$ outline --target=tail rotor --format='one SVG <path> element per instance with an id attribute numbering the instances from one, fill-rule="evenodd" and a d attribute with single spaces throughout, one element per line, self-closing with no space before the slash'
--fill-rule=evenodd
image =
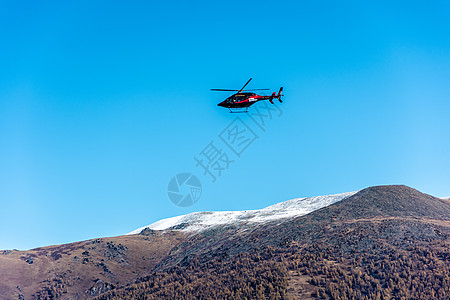
<path id="1" fill-rule="evenodd" d="M 285 95 L 282 95 L 283 87 L 281 87 L 276 97 L 279 101 L 280 103 L 284 102 L 280 99 L 282 98 L 280 97 Z"/>
<path id="2" fill-rule="evenodd" d="M 277 95 L 276 92 L 273 92 L 269 99 L 268 99 L 271 104 L 275 104 L 273 103 L 273 99 L 279 99 L 277 100 L 281 103 L 283 102 L 280 97 L 285 95 L 282 95 L 283 87 L 281 87 Z"/>

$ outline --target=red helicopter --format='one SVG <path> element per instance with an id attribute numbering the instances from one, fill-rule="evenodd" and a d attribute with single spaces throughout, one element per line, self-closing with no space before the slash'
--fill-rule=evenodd
<path id="1" fill-rule="evenodd" d="M 224 89 L 210 89 L 213 91 L 238 91 L 217 105 L 228 108 L 232 112 L 248 112 L 248 107 L 254 104 L 259 101 L 264 100 L 269 100 L 273 105 L 273 99 L 278 99 L 281 104 L 282 100 L 281 99 L 283 87 L 281 87 L 278 93 L 273 92 L 271 96 L 266 96 L 258 95 L 252 92 L 243 92 L 246 91 L 269 90 L 270 89 L 258 89 L 244 90 L 244 89 L 252 79 L 251 77 L 244 86 L 240 90 Z"/>

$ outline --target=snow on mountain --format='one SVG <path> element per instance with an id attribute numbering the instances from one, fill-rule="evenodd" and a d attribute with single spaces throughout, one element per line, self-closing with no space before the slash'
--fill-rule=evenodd
<path id="1" fill-rule="evenodd" d="M 146 226 L 137 229 L 127 234 L 137 234 L 147 228 L 155 230 L 164 230 L 168 229 L 185 231 L 189 232 L 196 231 L 200 231 L 214 226 L 235 225 L 250 223 L 262 223 L 296 217 L 304 215 L 321 208 L 325 207 L 349 197 L 357 192 L 349 192 L 340 194 L 333 195 L 302 198 L 298 198 L 275 204 L 259 210 L 233 211 L 203 212 L 196 212 L 185 215 L 178 216 L 161 220 Z"/>

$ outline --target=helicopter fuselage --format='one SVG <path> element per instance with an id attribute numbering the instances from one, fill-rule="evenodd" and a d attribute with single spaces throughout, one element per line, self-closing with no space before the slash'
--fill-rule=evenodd
<path id="1" fill-rule="evenodd" d="M 261 100 L 268 100 L 273 98 L 273 96 L 263 96 L 255 94 L 255 93 L 248 92 L 246 93 L 238 93 L 234 94 L 218 104 L 218 106 L 229 108 L 243 108 L 248 107 Z"/>

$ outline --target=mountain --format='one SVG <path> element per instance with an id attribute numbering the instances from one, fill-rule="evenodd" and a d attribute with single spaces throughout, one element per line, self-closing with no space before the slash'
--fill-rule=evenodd
<path id="1" fill-rule="evenodd" d="M 116 299 L 131 297 L 138 299 L 144 295 L 148 299 L 157 299 L 161 297 L 184 298 L 330 299 L 448 299 L 450 294 L 450 204 L 445 200 L 434 197 L 405 186 L 379 186 L 367 188 L 330 205 L 299 217 L 256 224 L 251 228 L 242 229 L 239 223 L 229 223 L 225 226 L 213 226 L 202 230 L 174 248 L 166 258 L 155 268 L 156 272 L 133 284 L 101 294 L 98 299 Z M 164 282 L 164 286 L 155 286 L 154 282 Z"/>
<path id="2" fill-rule="evenodd" d="M 433 226 L 442 226 L 446 228 L 450 223 L 450 202 L 425 194 L 406 186 L 384 186 L 370 187 L 355 193 L 343 194 L 338 196 L 341 200 L 307 214 L 289 219 L 283 222 L 275 221 L 268 222 L 254 226 L 250 230 L 235 223 L 230 223 L 225 226 L 213 226 L 190 239 L 191 243 L 180 249 L 173 250 L 171 255 L 165 258 L 165 264 L 174 265 L 192 256 L 201 255 L 213 255 L 216 250 L 229 249 L 228 254 L 235 254 L 244 251 L 252 251 L 262 246 L 269 246 L 276 247 L 294 242 L 311 244 L 324 241 L 340 245 L 344 249 L 352 234 L 362 234 L 357 237 L 365 242 L 352 244 L 352 251 L 365 251 L 365 245 L 372 245 L 377 235 L 396 241 L 404 237 L 419 240 L 436 237 L 437 233 Z"/>
<path id="3" fill-rule="evenodd" d="M 0 299 L 211 299 L 416 299 L 450 299 L 450 204 L 448 200 L 436 198 L 405 186 L 377 186 L 350 193 L 336 195 L 294 199 L 257 210 L 238 212 L 200 212 L 163 220 L 137 230 L 132 234 L 23 251 L 4 251 L 0 258 Z"/>

